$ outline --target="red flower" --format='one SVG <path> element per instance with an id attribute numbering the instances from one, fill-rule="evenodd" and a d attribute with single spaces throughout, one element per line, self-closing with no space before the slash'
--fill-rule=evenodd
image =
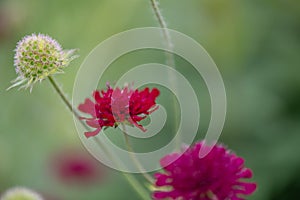
<path id="1" fill-rule="evenodd" d="M 116 127 L 121 123 L 134 125 L 139 128 L 143 131 L 147 131 L 141 125 L 137 123 L 144 119 L 149 115 L 149 114 L 158 109 L 158 106 L 155 101 L 158 96 L 160 92 L 157 88 L 153 88 L 150 92 L 149 88 L 146 88 L 140 91 L 136 89 L 136 91 L 129 87 L 124 87 L 123 89 L 117 88 L 113 89 L 108 85 L 106 90 L 99 91 L 97 90 L 93 92 L 94 101 L 87 98 L 84 103 L 79 105 L 78 108 L 81 112 L 91 115 L 91 118 L 81 118 L 91 127 L 97 129 L 91 132 L 85 132 L 85 136 L 88 138 L 96 135 L 100 132 L 103 127 Z"/>
<path id="2" fill-rule="evenodd" d="M 203 142 L 199 142 L 182 154 L 174 153 L 166 156 L 161 159 L 161 165 L 166 172 L 164 173 L 155 173 L 156 183 L 155 183 L 159 190 L 154 192 L 153 197 L 156 199 L 173 199 L 196 200 L 244 200 L 243 196 L 252 194 L 256 189 L 256 184 L 247 182 L 243 179 L 252 178 L 252 173 L 250 169 L 244 167 L 244 162 L 243 158 L 237 156 L 233 153 L 226 149 L 221 145 L 216 145 L 207 156 L 203 158 L 199 158 L 199 150 L 205 145 Z"/>
<path id="3" fill-rule="evenodd" d="M 98 162 L 90 155 L 88 153 L 76 148 L 64 149 L 55 154 L 50 160 L 51 172 L 57 179 L 66 184 L 70 185 L 81 185 L 85 186 L 95 184 L 103 181 L 104 176 L 105 172 L 103 165 Z"/>

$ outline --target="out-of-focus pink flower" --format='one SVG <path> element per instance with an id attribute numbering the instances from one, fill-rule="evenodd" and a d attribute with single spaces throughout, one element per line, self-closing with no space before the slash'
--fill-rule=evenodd
<path id="1" fill-rule="evenodd" d="M 103 180 L 104 176 L 104 172 L 105 170 L 102 164 L 94 159 L 92 156 L 82 150 L 78 149 L 65 149 L 55 154 L 51 159 L 51 172 L 57 179 L 66 184 L 71 185 L 69 184 L 80 185 L 90 185 L 99 183 Z"/>
<path id="2" fill-rule="evenodd" d="M 245 182 L 245 179 L 252 178 L 252 173 L 250 169 L 244 167 L 244 159 L 236 155 L 221 145 L 215 145 L 209 154 L 203 158 L 199 158 L 199 154 L 200 148 L 206 144 L 203 142 L 197 142 L 194 146 L 189 148 L 183 154 L 175 153 L 167 155 L 161 159 L 161 165 L 165 171 L 164 173 L 155 173 L 157 192 L 156 190 L 153 194 L 154 199 L 173 199 L 196 200 L 243 200 L 245 195 L 251 195 L 256 189 L 256 184 L 254 183 Z"/>
<path id="3" fill-rule="evenodd" d="M 88 138 L 96 135 L 100 132 L 103 127 L 116 127 L 121 123 L 133 125 L 139 128 L 143 131 L 147 131 L 141 125 L 137 123 L 144 119 L 148 116 L 148 115 L 157 109 L 158 107 L 155 102 L 160 93 L 157 88 L 150 90 L 146 88 L 140 91 L 136 89 L 136 91 L 129 87 L 124 87 L 123 89 L 117 88 L 113 89 L 108 84 L 107 89 L 108 90 L 96 91 L 93 94 L 94 100 L 87 98 L 84 103 L 79 105 L 78 109 L 82 112 L 92 116 L 89 118 L 81 118 L 91 127 L 96 129 L 91 132 L 86 132 L 85 135 Z"/>

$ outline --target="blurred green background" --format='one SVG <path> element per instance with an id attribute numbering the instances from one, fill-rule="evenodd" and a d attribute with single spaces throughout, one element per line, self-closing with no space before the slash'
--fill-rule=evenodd
<path id="1" fill-rule="evenodd" d="M 296 0 L 255 0 L 249 1 L 225 0 L 161 0 L 160 5 L 169 27 L 189 35 L 205 47 L 218 66 L 225 83 L 228 100 L 228 109 L 226 123 L 220 141 L 245 158 L 247 166 L 254 170 L 254 179 L 258 184 L 258 190 L 248 199 L 259 200 L 300 199 L 299 191 L 300 187 L 300 80 L 299 76 L 300 50 L 300 2 Z M 30 187 L 50 197 L 46 199 L 80 200 L 117 199 L 140 199 L 119 172 L 107 169 L 108 173 L 99 183 L 87 186 L 64 184 L 56 178 L 49 169 L 49 161 L 57 149 L 76 147 L 85 151 L 76 132 L 72 117 L 48 82 L 44 81 L 33 88 L 33 92 L 13 89 L 7 92 L 6 89 L 16 76 L 13 64 L 14 49 L 16 44 L 23 36 L 33 33 L 46 33 L 59 41 L 65 49 L 80 48 L 79 57 L 65 70 L 66 74 L 55 76 L 71 98 L 74 79 L 79 66 L 87 55 L 98 43 L 119 32 L 138 27 L 157 26 L 148 0 L 89 0 L 85 1 L 57 0 L 0 0 L 0 156 L 0 193 L 10 187 L 18 185 Z M 114 81 L 129 68 L 137 64 L 152 62 L 164 63 L 164 53 L 159 51 L 146 50 L 122 57 L 107 71 L 104 83 L 108 80 Z M 201 78 L 194 75 L 192 67 L 180 70 L 191 82 L 198 95 L 203 119 L 199 132 L 198 139 L 202 138 L 209 119 L 209 100 L 205 85 L 197 85 L 195 80 Z M 151 143 L 140 145 L 135 142 L 136 148 L 141 150 L 152 149 Z M 160 97 L 159 102 L 163 105 L 169 101 L 167 95 Z M 176 65 L 189 65 L 183 60 L 176 57 Z M 165 131 L 172 132 L 170 119 Z M 165 133 L 164 139 L 168 140 L 171 133 Z"/>

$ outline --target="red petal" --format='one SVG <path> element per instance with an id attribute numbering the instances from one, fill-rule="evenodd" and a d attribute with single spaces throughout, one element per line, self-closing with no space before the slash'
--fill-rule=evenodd
<path id="1" fill-rule="evenodd" d="M 94 131 L 90 132 L 86 132 L 84 133 L 87 138 L 89 138 L 97 135 L 101 130 L 101 128 L 99 128 Z"/>
<path id="2" fill-rule="evenodd" d="M 99 128 L 100 126 L 100 125 L 97 120 L 87 120 L 86 123 L 91 127 L 95 128 Z"/>
<path id="3" fill-rule="evenodd" d="M 158 95 L 159 97 L 160 92 L 157 88 L 153 88 L 151 92 L 151 96 L 154 96 L 156 98 Z"/>
<path id="4" fill-rule="evenodd" d="M 96 117 L 95 109 L 95 105 L 91 100 L 87 98 L 84 103 L 79 105 L 78 108 L 81 112 L 87 113 L 93 116 L 94 117 Z"/>

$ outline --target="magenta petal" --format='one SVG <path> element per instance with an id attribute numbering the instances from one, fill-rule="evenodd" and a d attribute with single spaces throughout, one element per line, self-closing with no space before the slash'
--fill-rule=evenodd
<path id="1" fill-rule="evenodd" d="M 160 164 L 162 167 L 166 167 L 175 161 L 180 157 L 180 154 L 176 153 L 172 153 L 172 154 L 167 155 L 160 160 Z"/>
<path id="2" fill-rule="evenodd" d="M 158 173 L 156 174 L 155 175 L 156 179 L 157 177 L 156 185 L 159 186 L 169 185 L 172 181 L 172 179 L 167 175 L 159 173 Z"/>
<path id="3" fill-rule="evenodd" d="M 242 194 L 249 195 L 251 194 L 256 190 L 257 186 L 255 183 L 240 183 L 238 184 L 244 187 L 243 190 Z"/>
<path id="4" fill-rule="evenodd" d="M 234 163 L 236 166 L 240 166 L 244 164 L 244 159 L 239 157 L 238 157 L 234 159 Z"/>
<path id="5" fill-rule="evenodd" d="M 252 171 L 250 169 L 246 168 L 244 170 L 240 172 L 239 176 L 242 178 L 251 178 L 253 175 Z"/>
<path id="6" fill-rule="evenodd" d="M 169 192 L 166 192 L 158 191 L 153 193 L 153 198 L 156 199 L 164 199 L 168 197 L 169 195 L 168 196 Z"/>
<path id="7" fill-rule="evenodd" d="M 245 199 L 235 196 L 233 198 L 232 196 L 230 200 L 243 200 Z"/>

